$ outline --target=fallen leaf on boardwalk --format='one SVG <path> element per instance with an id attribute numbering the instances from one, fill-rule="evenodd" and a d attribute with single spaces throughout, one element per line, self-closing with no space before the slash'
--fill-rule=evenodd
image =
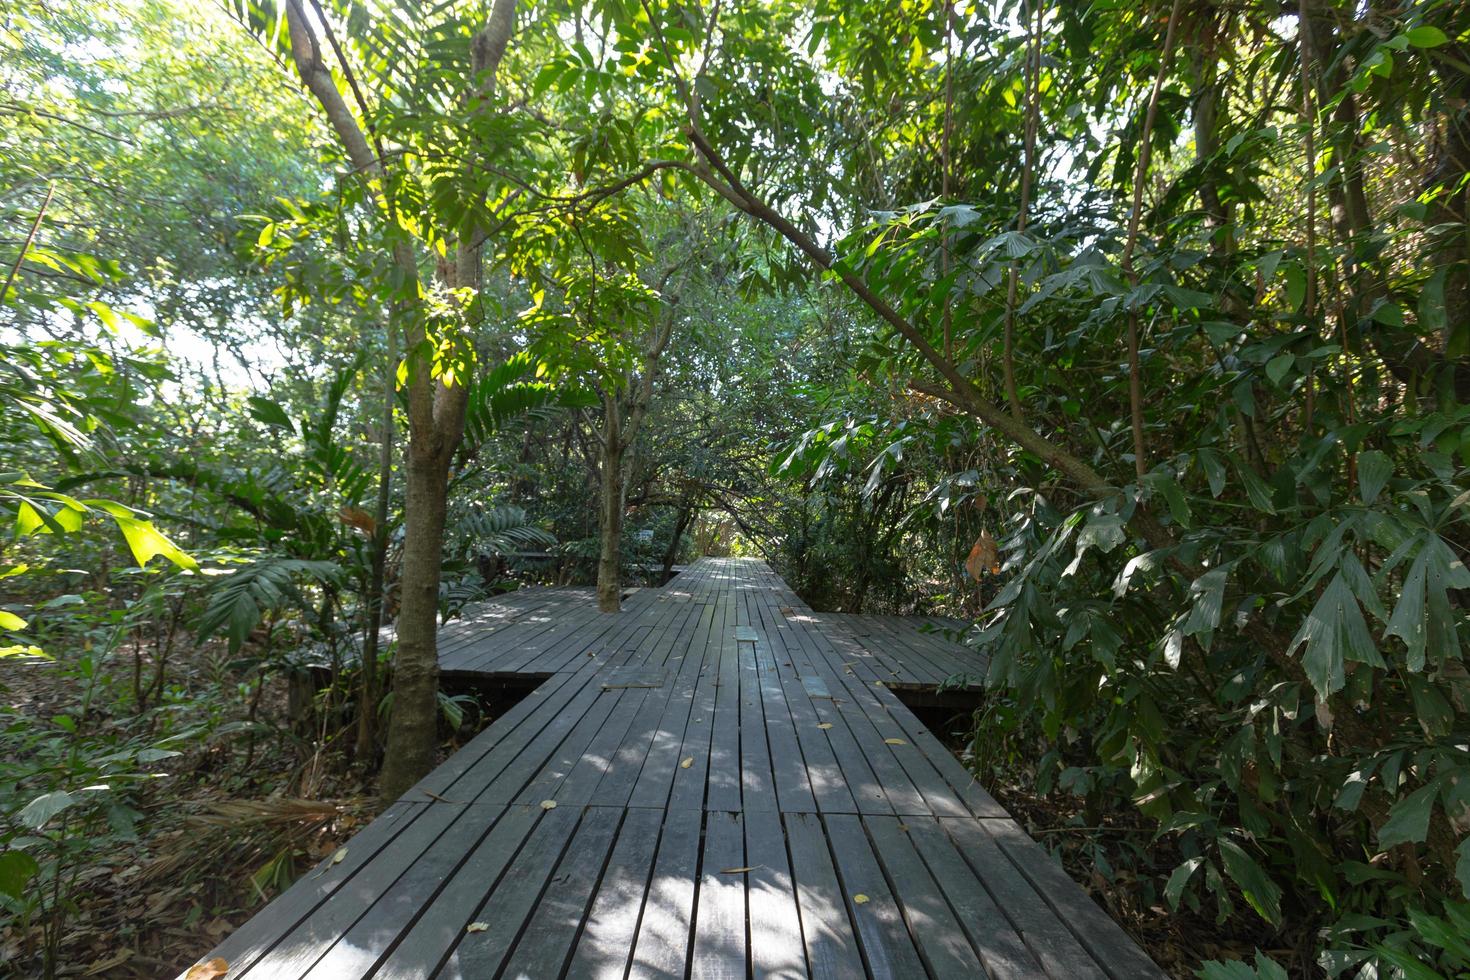
<path id="1" fill-rule="evenodd" d="M 552 799 L 542 800 L 541 807 L 544 810 L 550 810 L 556 808 L 557 802 Z"/>
<path id="2" fill-rule="evenodd" d="M 685 769 L 689 769 L 693 765 L 694 759 L 693 757 L 687 757 L 680 762 L 680 768 Z"/>
<path id="3" fill-rule="evenodd" d="M 818 724 L 817 728 L 824 730 L 830 729 L 834 726 L 829 722 L 825 722 Z"/>
<path id="4" fill-rule="evenodd" d="M 348 854 L 348 847 L 341 847 L 332 855 L 331 863 L 334 865 L 342 862 Z"/>
<path id="5" fill-rule="evenodd" d="M 219 956 L 202 963 L 197 964 L 190 968 L 185 976 L 185 980 L 215 980 L 226 975 L 229 969 L 227 961 Z"/>
<path id="6" fill-rule="evenodd" d="M 870 898 L 865 894 L 859 893 L 853 896 L 853 900 L 855 904 L 864 904 L 868 902 Z"/>
<path id="7" fill-rule="evenodd" d="M 749 866 L 744 867 L 739 867 L 723 869 L 718 873 L 722 874 L 742 874 L 754 870 L 754 868 Z"/>
<path id="8" fill-rule="evenodd" d="M 885 744 L 894 745 L 905 745 L 909 744 L 905 740 L 898 738 L 888 738 L 884 740 Z"/>
<path id="9" fill-rule="evenodd" d="M 466 928 L 466 933 L 473 933 L 486 931 L 489 927 L 488 923 L 482 922 L 471 922 Z"/>
<path id="10" fill-rule="evenodd" d="M 874 683 L 875 686 L 880 686 L 880 687 L 884 686 L 884 682 L 881 680 L 875 680 Z"/>

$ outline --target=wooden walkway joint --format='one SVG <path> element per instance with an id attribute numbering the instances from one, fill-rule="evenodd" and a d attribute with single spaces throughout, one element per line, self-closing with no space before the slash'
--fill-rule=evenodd
<path id="1" fill-rule="evenodd" d="M 587 590 L 527 590 L 483 605 L 442 631 L 441 660 L 446 675 L 544 677 L 539 686 L 324 862 L 208 954 L 226 959 L 234 978 L 553 978 L 976 977 L 1131 978 L 1164 976 L 1129 938 L 1000 807 L 893 693 L 892 685 L 932 686 L 959 675 L 984 673 L 974 654 L 895 618 L 815 615 L 760 561 L 704 559 L 661 588 L 636 591 L 620 614 L 599 614 Z"/>

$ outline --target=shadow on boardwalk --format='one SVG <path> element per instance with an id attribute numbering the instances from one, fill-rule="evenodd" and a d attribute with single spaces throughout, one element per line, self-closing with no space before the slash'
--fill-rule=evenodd
<path id="1" fill-rule="evenodd" d="M 588 977 L 1157 977 L 1159 970 L 973 779 L 888 687 L 934 685 L 959 668 L 980 675 L 972 654 L 894 622 L 875 624 L 813 614 L 762 562 L 705 559 L 661 589 L 635 591 L 620 614 L 602 615 L 584 590 L 530 590 L 485 605 L 443 631 L 440 656 L 447 675 L 544 678 L 536 689 L 351 840 L 341 861 L 322 864 L 209 954 L 225 958 L 233 978 Z"/>

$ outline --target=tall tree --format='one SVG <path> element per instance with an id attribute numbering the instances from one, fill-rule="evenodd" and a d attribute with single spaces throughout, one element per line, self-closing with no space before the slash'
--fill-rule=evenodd
<path id="1" fill-rule="evenodd" d="M 397 280 L 385 293 L 392 296 L 392 314 L 404 336 L 409 429 L 405 484 L 405 533 L 400 584 L 402 599 L 397 625 L 398 650 L 393 663 L 393 700 L 379 793 L 386 801 L 396 799 L 431 768 L 436 739 L 438 682 L 437 643 L 440 574 L 450 465 L 463 434 L 473 350 L 442 351 L 443 338 L 431 336 L 431 326 L 446 326 L 428 299 L 435 290 L 422 282 L 419 257 L 406 236 L 396 233 L 389 236 Z M 366 106 L 351 107 L 326 60 L 320 34 L 325 34 L 340 59 L 343 52 L 325 18 L 311 18 L 302 0 L 287 0 L 286 15 L 294 64 L 304 85 L 319 105 L 382 220 L 396 226 L 401 220 L 392 192 L 397 176 L 365 130 Z M 468 118 L 468 132 L 493 109 L 496 75 L 513 31 L 516 0 L 496 0 L 486 21 L 469 40 L 469 75 L 462 80 L 461 110 Z M 485 242 L 485 225 L 476 223 L 444 237 L 452 243 L 452 258 L 439 258 L 435 273 L 437 285 L 452 298 L 451 315 L 472 331 L 484 317 L 482 249 Z M 472 135 L 461 148 L 469 177 L 485 164 L 485 147 Z M 347 89 L 361 97 L 351 66 L 339 60 L 339 71 Z"/>

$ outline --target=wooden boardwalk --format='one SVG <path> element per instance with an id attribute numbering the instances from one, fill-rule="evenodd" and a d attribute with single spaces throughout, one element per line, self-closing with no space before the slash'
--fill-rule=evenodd
<path id="1" fill-rule="evenodd" d="M 544 677 L 538 687 L 352 839 L 340 861 L 327 860 L 209 953 L 227 960 L 233 978 L 318 978 L 801 977 L 1160 977 L 1158 969 L 977 783 L 888 687 L 935 685 L 958 673 L 980 673 L 972 654 L 894 619 L 814 615 L 762 562 L 706 559 L 657 590 L 633 591 L 619 615 L 601 615 L 586 590 L 534 590 L 486 604 L 444 630 L 441 657 L 446 674 Z"/>

